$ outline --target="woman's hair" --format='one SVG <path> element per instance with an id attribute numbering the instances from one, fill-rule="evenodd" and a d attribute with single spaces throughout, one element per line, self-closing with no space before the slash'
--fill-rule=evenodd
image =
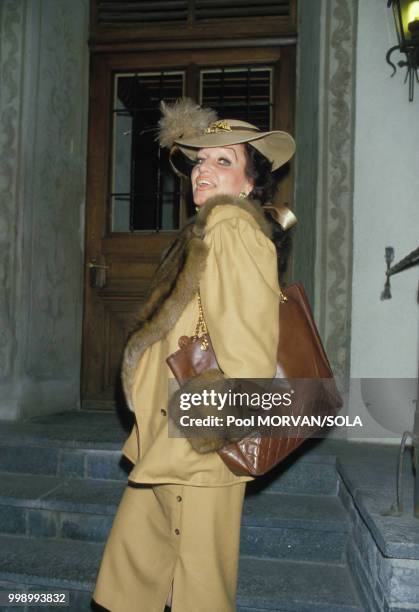
<path id="1" fill-rule="evenodd" d="M 248 178 L 252 179 L 254 183 L 254 187 L 248 195 L 249 198 L 259 201 L 262 205 L 273 201 L 277 191 L 277 185 L 272 174 L 272 163 L 257 150 L 248 143 L 244 143 L 247 161 L 245 172 Z"/>
<path id="2" fill-rule="evenodd" d="M 277 183 L 272 173 L 272 163 L 258 151 L 248 143 L 244 143 L 247 161 L 245 169 L 246 176 L 254 182 L 253 190 L 248 194 L 249 198 L 259 201 L 262 205 L 273 202 L 277 191 Z M 290 230 L 285 231 L 269 212 L 265 212 L 265 216 L 272 226 L 272 239 L 276 248 L 278 263 L 278 272 L 281 281 L 286 269 L 292 243 Z"/>

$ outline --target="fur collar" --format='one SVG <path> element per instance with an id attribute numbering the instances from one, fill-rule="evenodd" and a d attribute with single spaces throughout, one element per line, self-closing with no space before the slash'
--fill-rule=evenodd
<path id="1" fill-rule="evenodd" d="M 186 306 L 198 291 L 199 281 L 205 268 L 208 248 L 204 242 L 205 232 L 208 219 L 212 211 L 218 206 L 233 205 L 249 213 L 255 220 L 264 234 L 271 239 L 271 227 L 258 202 L 247 199 L 228 196 L 215 196 L 207 201 L 205 205 L 192 220 L 190 220 L 178 234 L 174 242 L 165 255 L 154 276 L 149 292 L 147 300 L 139 312 L 136 327 L 131 335 L 125 348 L 122 367 L 122 381 L 129 407 L 134 410 L 131 394 L 134 375 L 138 363 L 147 348 L 164 337 L 176 323 Z"/>

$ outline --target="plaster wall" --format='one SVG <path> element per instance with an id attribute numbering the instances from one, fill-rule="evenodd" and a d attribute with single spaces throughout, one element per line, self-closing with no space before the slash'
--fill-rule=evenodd
<path id="1" fill-rule="evenodd" d="M 0 118 L 0 195 L 0 320 L 0 418 L 13 419 L 73 409 L 79 407 L 83 261 L 82 257 L 86 150 L 88 51 L 87 47 L 88 15 L 88 0 L 4 0 L 0 4 L 1 71 Z"/>
<path id="2" fill-rule="evenodd" d="M 392 277 L 393 300 L 380 301 L 385 279 L 384 249 L 387 245 L 395 247 L 395 262 L 418 246 L 419 230 L 418 173 L 419 149 L 418 91 L 415 102 L 409 103 L 403 72 L 390 79 L 391 70 L 385 62 L 386 51 L 397 42 L 391 13 L 381 0 L 319 0 L 308 5 L 302 0 L 300 4 L 297 122 L 297 166 L 296 207 L 300 219 L 294 251 L 294 277 L 304 279 L 311 296 L 314 287 L 314 312 L 331 362 L 350 415 L 361 415 L 364 426 L 359 439 L 399 443 L 402 431 L 412 428 L 417 384 L 418 342 L 417 267 Z M 308 239 L 304 232 L 314 225 L 306 201 L 316 209 L 315 230 Z M 312 283 L 305 278 L 307 274 L 313 278 Z M 350 437 L 359 437 L 351 431 Z"/>
<path id="3" fill-rule="evenodd" d="M 416 378 L 418 370 L 418 266 L 391 277 L 392 300 L 381 301 L 380 296 L 385 280 L 384 248 L 392 245 L 395 250 L 395 263 L 417 247 L 419 242 L 419 87 L 416 88 L 416 99 L 409 104 L 407 86 L 403 84 L 404 69 L 390 79 L 391 69 L 385 62 L 386 51 L 397 42 L 392 15 L 382 0 L 370 0 L 359 3 L 356 70 L 356 107 L 354 161 L 352 319 L 350 379 L 367 378 L 395 379 Z M 406 426 L 412 427 L 414 386 L 400 386 L 400 392 L 387 399 L 372 380 L 367 386 L 378 404 L 381 396 L 381 412 L 391 411 Z M 358 410 L 360 400 L 356 383 L 351 395 L 352 410 Z M 384 438 L 386 431 L 378 428 L 377 435 Z M 400 437 L 389 434 L 389 438 L 399 441 Z M 395 54 L 395 61 L 402 59 Z"/>

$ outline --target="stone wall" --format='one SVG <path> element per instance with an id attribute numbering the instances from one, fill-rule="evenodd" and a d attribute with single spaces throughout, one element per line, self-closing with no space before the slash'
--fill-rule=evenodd
<path id="1" fill-rule="evenodd" d="M 410 543 L 412 558 L 402 558 L 409 544 L 401 543 L 399 557 L 386 555 L 381 550 L 361 515 L 359 506 L 362 502 L 358 497 L 356 503 L 342 480 L 339 480 L 339 495 L 349 515 L 351 527 L 347 550 L 347 558 L 350 569 L 365 603 L 365 608 L 372 612 L 398 612 L 402 610 L 419 610 L 419 591 L 418 587 L 419 567 L 419 560 L 414 558 L 416 547 Z M 416 529 L 411 525 L 416 519 L 409 520 L 407 513 L 411 512 L 410 505 L 403 517 L 394 520 L 380 535 L 388 540 L 395 540 L 397 548 L 397 541 L 402 540 L 406 532 L 406 543 L 409 529 Z M 414 493 L 411 487 L 410 494 Z"/>
<path id="2" fill-rule="evenodd" d="M 73 409 L 79 406 L 79 387 L 81 344 L 84 202 L 87 128 L 88 0 L 76 0 L 70 3 L 65 0 L 4 0 L 0 5 L 1 68 L 0 99 L 0 278 L 1 282 L 0 303 L 0 418 L 18 418 Z"/>

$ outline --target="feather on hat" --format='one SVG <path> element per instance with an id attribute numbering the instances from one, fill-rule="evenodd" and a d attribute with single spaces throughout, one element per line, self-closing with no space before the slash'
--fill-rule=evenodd
<path id="1" fill-rule="evenodd" d="M 162 116 L 159 122 L 159 130 L 158 139 L 161 147 L 166 147 L 171 148 L 175 140 L 193 138 L 204 133 L 205 130 L 209 125 L 217 120 L 217 115 L 214 110 L 201 107 L 192 100 L 188 98 L 182 98 L 170 105 L 162 101 L 160 105 Z"/>

